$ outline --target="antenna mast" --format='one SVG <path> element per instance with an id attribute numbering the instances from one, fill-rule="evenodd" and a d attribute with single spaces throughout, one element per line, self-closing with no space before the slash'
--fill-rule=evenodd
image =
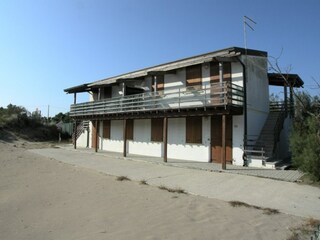
<path id="1" fill-rule="evenodd" d="M 254 30 L 254 29 L 252 25 L 258 24 L 255 21 L 250 18 L 246 16 L 243 17 L 244 34 L 244 42 L 245 50 L 247 50 L 247 43 L 246 30 L 246 26 L 248 26 L 253 32 Z"/>

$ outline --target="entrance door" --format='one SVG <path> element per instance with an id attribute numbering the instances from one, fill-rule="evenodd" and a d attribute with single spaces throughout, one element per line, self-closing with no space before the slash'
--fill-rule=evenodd
<path id="1" fill-rule="evenodd" d="M 92 139 L 91 144 L 92 142 L 91 146 L 92 148 L 96 148 L 97 144 L 98 146 L 99 149 L 99 144 L 97 143 L 97 139 L 98 129 L 96 127 L 96 122 L 94 121 L 92 121 Z"/>
<path id="2" fill-rule="evenodd" d="M 222 116 L 212 116 L 211 119 L 211 161 L 215 163 L 221 163 L 222 151 Z M 232 116 L 227 115 L 226 118 L 226 159 L 227 163 L 232 163 Z"/>

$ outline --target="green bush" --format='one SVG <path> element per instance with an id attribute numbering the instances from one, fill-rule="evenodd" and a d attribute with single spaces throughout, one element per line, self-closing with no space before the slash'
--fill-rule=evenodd
<path id="1" fill-rule="evenodd" d="M 290 147 L 292 154 L 292 159 L 293 165 L 302 171 L 308 173 L 313 180 L 320 181 L 320 106 L 320 98 L 317 96 L 312 96 L 308 93 L 304 91 L 295 93 L 295 116 L 294 120 L 293 129 L 290 139 Z"/>

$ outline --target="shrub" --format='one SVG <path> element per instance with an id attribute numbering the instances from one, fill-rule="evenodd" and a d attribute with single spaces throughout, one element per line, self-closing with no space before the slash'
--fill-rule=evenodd
<path id="1" fill-rule="evenodd" d="M 320 120 L 313 116 L 308 116 L 310 117 L 305 118 L 303 125 L 299 124 L 299 126 L 294 125 L 293 131 L 290 140 L 290 149 L 291 147 L 293 165 L 303 171 L 310 174 L 312 178 L 316 181 L 320 181 Z"/>

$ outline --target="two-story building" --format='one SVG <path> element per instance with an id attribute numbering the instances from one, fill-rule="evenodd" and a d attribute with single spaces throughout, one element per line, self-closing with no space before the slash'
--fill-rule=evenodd
<path id="1" fill-rule="evenodd" d="M 278 73 L 268 74 L 267 52 L 233 47 L 199 55 L 151 67 L 85 84 L 65 89 L 65 93 L 74 93 L 74 103 L 71 107 L 70 115 L 76 122 L 76 130 L 74 136 L 74 145 L 80 147 L 91 147 L 97 150 L 121 152 L 125 156 L 132 154 L 162 157 L 166 162 L 168 158 L 203 162 L 228 163 L 238 165 L 259 166 L 268 166 L 268 162 L 273 161 L 269 167 L 274 167 L 274 161 L 289 156 L 287 140 L 290 127 L 290 119 L 293 115 L 293 100 L 292 87 L 302 87 L 303 82 L 297 74 L 282 74 Z M 269 85 L 279 86 L 283 88 L 284 98 L 283 103 L 273 103 L 271 108 L 269 102 Z M 76 103 L 77 93 L 88 92 L 89 102 Z"/>

